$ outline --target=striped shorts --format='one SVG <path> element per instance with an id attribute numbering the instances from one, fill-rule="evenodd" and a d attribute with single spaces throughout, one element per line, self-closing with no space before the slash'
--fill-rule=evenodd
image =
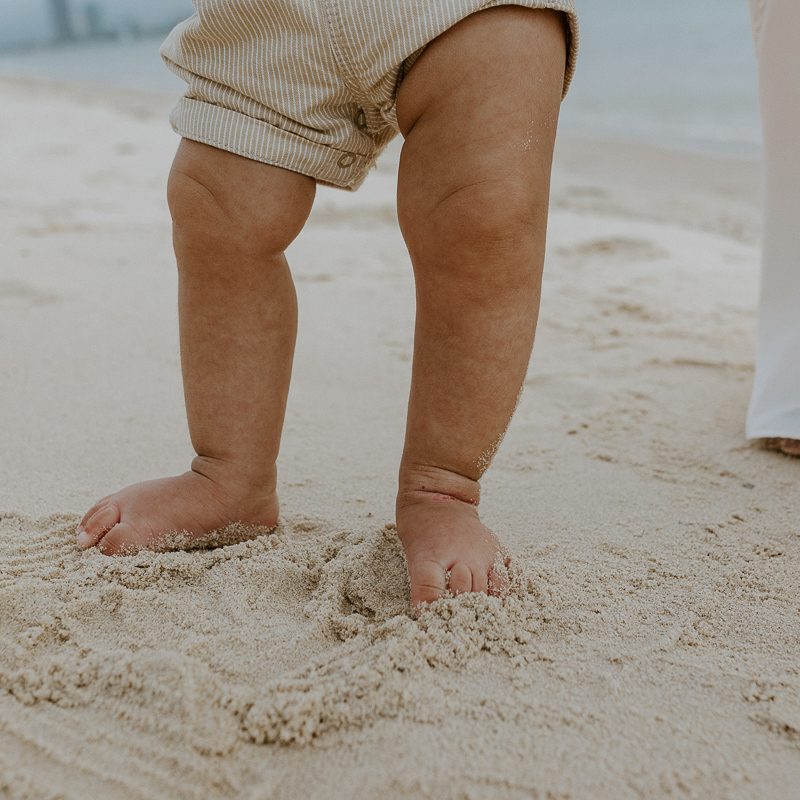
<path id="1" fill-rule="evenodd" d="M 495 6 L 508 4 L 558 10 L 568 14 L 571 36 L 564 93 L 573 75 L 578 47 L 578 29 L 573 0 L 194 0 L 195 14 L 175 27 L 160 49 L 167 66 L 185 80 L 189 86 L 169 117 L 174 130 L 185 138 L 313 177 L 317 182 L 353 191 L 360 186 L 386 144 L 398 133 L 395 100 L 400 82 L 429 42 L 472 13 Z"/>

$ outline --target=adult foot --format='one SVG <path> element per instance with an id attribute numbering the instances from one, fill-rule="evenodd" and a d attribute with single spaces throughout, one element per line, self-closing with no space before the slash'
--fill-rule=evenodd
<path id="1" fill-rule="evenodd" d="M 800 458 L 800 440 L 796 439 L 774 437 L 776 438 L 766 438 L 762 440 L 764 447 L 767 449 L 779 452 L 787 456 Z"/>
<path id="2" fill-rule="evenodd" d="M 465 477 L 437 468 L 418 468 L 403 475 L 397 501 L 397 530 L 406 554 L 413 608 L 439 599 L 449 592 L 455 595 L 468 592 L 498 594 L 508 585 L 504 574 L 508 561 L 504 549 L 493 533 L 481 523 L 478 513 L 479 484 Z"/>
<path id="3" fill-rule="evenodd" d="M 257 534 L 250 527 L 275 527 L 279 509 L 277 495 L 273 487 L 266 489 L 226 474 L 226 468 L 204 464 L 202 459 L 196 459 L 191 470 L 181 475 L 134 484 L 100 500 L 86 513 L 78 526 L 78 545 L 86 549 L 96 545 L 105 555 L 129 555 L 144 549 L 157 551 L 187 549 L 249 538 Z"/>

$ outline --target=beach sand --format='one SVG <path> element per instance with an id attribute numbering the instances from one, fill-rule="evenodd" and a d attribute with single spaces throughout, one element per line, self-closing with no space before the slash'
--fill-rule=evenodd
<path id="1" fill-rule="evenodd" d="M 522 592 L 503 601 L 478 595 L 443 601 L 416 620 L 408 614 L 404 560 L 393 529 L 393 493 L 409 382 L 414 296 L 410 267 L 395 220 L 396 140 L 359 193 L 320 189 L 311 221 L 289 253 L 300 297 L 300 333 L 281 462 L 282 524 L 276 533 L 216 550 L 113 558 L 76 548 L 73 527 L 95 499 L 133 481 L 183 471 L 191 454 L 182 401 L 177 341 L 176 283 L 163 185 L 177 140 L 165 121 L 170 99 L 3 79 L 0 198 L 0 418 L 0 797 L 7 798 L 444 798 L 798 798 L 800 787 L 800 463 L 746 444 L 742 426 L 751 383 L 760 224 L 757 164 L 666 152 L 643 146 L 562 139 L 558 146 L 541 325 L 519 410 L 484 484 L 483 519 L 508 543 L 525 575 Z"/>

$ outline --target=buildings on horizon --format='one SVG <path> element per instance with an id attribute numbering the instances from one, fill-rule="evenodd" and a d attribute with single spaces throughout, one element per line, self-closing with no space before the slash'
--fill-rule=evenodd
<path id="1" fill-rule="evenodd" d="M 107 7 L 99 0 L 41 0 L 46 14 L 36 26 L 28 26 L 30 32 L 17 37 L 9 30 L 6 36 L 0 29 L 0 51 L 19 51 L 53 44 L 61 45 L 84 41 L 107 40 L 122 38 L 139 38 L 152 35 L 161 35 L 173 27 L 183 16 L 175 14 L 176 9 L 173 3 L 172 15 L 166 12 L 163 20 L 158 21 L 158 16 L 150 10 L 149 14 L 140 14 L 135 1 L 130 2 L 131 10 L 123 15 L 117 13 L 112 16 L 107 13 Z"/>
<path id="2" fill-rule="evenodd" d="M 135 36 L 141 34 L 141 26 L 132 21 L 121 28 L 107 25 L 103 6 L 98 2 L 84 2 L 76 7 L 72 0 L 48 0 L 54 34 L 56 42 L 68 42 L 80 39 L 104 39 L 115 38 L 124 33 Z"/>
<path id="3" fill-rule="evenodd" d="M 76 37 L 69 0 L 48 0 L 53 27 L 56 41 L 63 42 L 73 41 Z"/>

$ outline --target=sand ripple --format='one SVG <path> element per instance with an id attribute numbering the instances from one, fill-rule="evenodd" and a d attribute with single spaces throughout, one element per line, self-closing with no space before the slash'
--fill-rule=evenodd
<path id="1" fill-rule="evenodd" d="M 445 712 L 444 692 L 429 676 L 436 671 L 462 668 L 479 652 L 513 655 L 539 629 L 541 614 L 532 585 L 504 599 L 474 596 L 445 600 L 413 619 L 409 614 L 404 557 L 392 525 L 371 534 L 292 531 L 290 526 L 252 541 L 207 551 L 106 558 L 94 551 L 83 553 L 73 544 L 75 518 L 62 516 L 36 520 L 6 514 L 0 522 L 0 605 L 3 639 L 11 643 L 0 658 L 0 687 L 26 706 L 48 703 L 64 708 L 112 706 L 115 717 L 151 734 L 188 742 L 202 755 L 230 752 L 238 736 L 255 743 L 306 743 L 323 734 L 401 715 L 422 721 L 433 721 Z M 286 604 L 286 597 L 303 596 L 302 618 L 287 626 L 284 614 L 273 612 Z M 237 660 L 216 655 L 237 652 Z"/>

